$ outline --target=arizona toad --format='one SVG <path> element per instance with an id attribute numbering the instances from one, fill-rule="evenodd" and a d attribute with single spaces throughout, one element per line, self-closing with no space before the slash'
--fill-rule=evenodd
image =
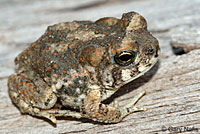
<path id="1" fill-rule="evenodd" d="M 145 20 L 142 16 L 135 12 L 123 13 L 121 19 L 110 17 L 102 18 L 94 22 L 90 21 L 77 21 L 60 23 L 48 27 L 46 31 L 38 40 L 33 43 L 29 47 L 16 57 L 15 61 L 16 67 L 16 73 L 11 75 L 8 81 L 9 93 L 12 100 L 17 106 L 22 113 L 26 113 L 35 116 L 47 118 L 56 124 L 56 117 L 61 116 L 71 116 L 77 118 L 88 118 L 98 122 L 113 123 L 120 122 L 124 117 L 131 113 L 144 110 L 144 108 L 137 108 L 133 105 L 144 95 L 144 91 L 139 94 L 130 102 L 124 106 L 118 106 L 116 103 L 113 107 L 100 103 L 109 97 L 125 84 L 139 77 L 149 70 L 157 61 L 159 52 L 159 44 L 156 38 L 153 37 L 147 29 L 147 25 Z M 66 108 L 62 107 L 70 107 L 70 110 Z"/>

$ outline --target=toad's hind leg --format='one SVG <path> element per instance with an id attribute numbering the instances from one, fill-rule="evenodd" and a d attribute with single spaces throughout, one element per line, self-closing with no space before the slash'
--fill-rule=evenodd
<path id="1" fill-rule="evenodd" d="M 56 122 L 56 121 L 55 117 L 51 114 L 50 114 L 43 110 L 52 108 L 55 104 L 57 100 L 57 98 L 53 92 L 46 84 L 42 79 L 36 76 L 33 78 L 28 77 L 28 75 L 24 73 L 19 73 L 21 74 L 14 74 L 9 77 L 8 82 L 9 94 L 14 104 L 18 107 L 22 114 L 23 113 L 30 114 L 34 116 L 43 117 L 47 118 L 54 122 Z"/>
<path id="2" fill-rule="evenodd" d="M 14 104 L 18 107 L 22 114 L 23 113 L 33 115 L 33 116 L 44 117 L 50 120 L 54 123 L 56 123 L 56 118 L 54 117 L 65 116 L 71 116 L 76 118 L 80 118 L 82 117 L 80 113 L 78 112 L 67 110 L 62 110 L 54 108 L 54 106 L 57 102 L 57 98 L 49 86 L 47 86 L 45 82 L 40 78 L 36 76 L 35 75 L 32 79 L 27 77 L 27 74 L 22 73 L 20 74 L 15 74 L 10 76 L 8 80 L 9 94 Z"/>
<path id="3" fill-rule="evenodd" d="M 108 123 L 115 123 L 120 122 L 123 118 L 131 113 L 139 111 L 143 111 L 147 110 L 143 108 L 138 108 L 133 105 L 146 93 L 144 91 L 139 94 L 135 97 L 134 97 L 132 101 L 126 105 L 121 107 L 116 104 L 112 107 L 106 105 L 101 103 L 101 94 L 99 90 L 91 90 L 88 94 L 84 101 L 83 112 L 83 116 L 84 116 L 93 120 L 96 121 Z"/>

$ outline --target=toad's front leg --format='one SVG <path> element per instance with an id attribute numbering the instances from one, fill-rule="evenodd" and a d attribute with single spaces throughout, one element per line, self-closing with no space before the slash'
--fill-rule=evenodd
<path id="1" fill-rule="evenodd" d="M 139 94 L 135 97 L 133 99 L 131 102 L 124 106 L 120 107 L 119 106 L 115 104 L 114 108 L 101 103 L 101 94 L 99 90 L 90 90 L 87 96 L 84 101 L 82 112 L 83 113 L 83 117 L 93 119 L 91 120 L 107 123 L 115 123 L 120 122 L 123 118 L 131 113 L 138 111 L 143 111 L 147 110 L 143 108 L 138 108 L 133 105 L 146 93 L 144 91 Z"/>

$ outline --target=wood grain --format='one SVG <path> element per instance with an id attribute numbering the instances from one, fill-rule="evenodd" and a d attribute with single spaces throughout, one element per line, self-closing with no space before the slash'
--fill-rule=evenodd
<path id="1" fill-rule="evenodd" d="M 54 2 L 50 0 L 28 0 L 30 1 L 22 0 L 1 0 L 0 3 L 0 93 L 0 133 L 5 134 L 28 134 L 32 133 L 43 134 L 49 133 L 58 134 L 84 133 L 103 134 L 137 134 L 150 133 L 154 134 L 179 133 L 200 133 L 200 57 L 199 36 L 200 30 L 199 26 L 200 12 L 200 0 L 191 0 L 146 0 L 142 1 L 116 0 L 100 0 L 89 0 L 81 1 L 62 0 Z M 100 17 L 107 16 L 120 17 L 122 12 L 136 11 L 142 14 L 147 20 L 149 27 L 153 34 L 159 39 L 161 50 L 160 60 L 155 67 L 143 76 L 121 88 L 118 92 L 105 102 L 111 105 L 114 99 L 119 100 L 120 105 L 127 103 L 131 98 L 142 90 L 146 90 L 146 94 L 137 104 L 138 107 L 144 107 L 149 109 L 145 112 L 134 113 L 128 116 L 120 123 L 107 125 L 98 123 L 85 119 L 63 118 L 59 118 L 58 122 L 56 126 L 52 124 L 47 120 L 26 115 L 21 115 L 18 109 L 12 104 L 8 94 L 7 83 L 7 79 L 10 74 L 14 72 L 14 65 L 13 60 L 16 55 L 29 45 L 28 43 L 35 41 L 45 30 L 47 26 L 60 22 L 76 20 L 95 20 Z M 191 44 L 196 47 L 189 47 L 186 52 L 179 55 L 175 54 L 170 44 L 178 44 L 178 47 L 185 48 Z"/>

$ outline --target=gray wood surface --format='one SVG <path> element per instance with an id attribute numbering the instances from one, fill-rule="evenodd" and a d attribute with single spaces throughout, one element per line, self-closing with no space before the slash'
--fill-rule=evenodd
<path id="1" fill-rule="evenodd" d="M 29 134 L 64 133 L 69 134 L 73 133 L 112 134 L 137 134 L 150 133 L 154 134 L 179 133 L 200 133 L 200 41 L 200 29 L 199 25 L 200 21 L 200 0 L 135 0 L 85 0 L 81 1 L 75 0 L 60 0 L 56 1 L 48 0 L 1 0 L 0 3 L 0 133 L 4 134 Z M 129 11 L 136 11 L 143 15 L 147 20 L 149 28 L 155 36 L 159 39 L 161 50 L 160 61 L 155 67 L 143 76 L 125 86 L 118 91 L 115 95 L 110 98 L 109 103 L 114 99 L 118 99 L 121 105 L 127 103 L 131 98 L 142 90 L 146 90 L 146 94 L 137 104 L 138 107 L 145 107 L 149 110 L 145 112 L 134 113 L 128 116 L 120 123 L 107 125 L 94 122 L 85 119 L 59 118 L 57 126 L 53 125 L 45 119 L 36 118 L 28 115 L 21 115 L 18 109 L 12 104 L 8 94 L 7 83 L 7 79 L 10 74 L 14 72 L 14 57 L 30 44 L 29 43 L 35 41 L 45 30 L 47 26 L 60 22 L 76 20 L 95 20 L 101 17 L 106 16 L 121 17 L 121 14 Z M 173 52 L 172 46 L 176 48 L 181 48 L 185 51 L 177 55 Z"/>

